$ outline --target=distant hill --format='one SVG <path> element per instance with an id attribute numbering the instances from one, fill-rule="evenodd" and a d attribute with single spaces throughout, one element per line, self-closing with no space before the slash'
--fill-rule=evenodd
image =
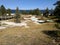
<path id="1" fill-rule="evenodd" d="M 15 10 L 11 10 L 11 13 L 15 13 Z M 46 11 L 44 10 L 39 10 L 43 13 Z M 31 10 L 26 10 L 24 11 L 29 12 Z M 49 10 L 49 13 L 51 13 L 51 10 Z M 20 10 L 21 13 L 23 10 Z"/>

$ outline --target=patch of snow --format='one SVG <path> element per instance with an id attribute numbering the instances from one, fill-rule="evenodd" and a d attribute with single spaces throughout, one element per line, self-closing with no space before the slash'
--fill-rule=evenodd
<path id="1" fill-rule="evenodd" d="M 20 26 L 24 26 L 25 28 L 29 28 L 29 25 L 28 27 L 26 21 L 21 23 L 16 23 L 12 22 L 2 21 L 2 23 L 8 24 L 6 25 L 0 26 L 0 29 L 4 29 L 8 27 Z"/>
<path id="2" fill-rule="evenodd" d="M 8 16 L 10 14 L 5 14 Z"/>
<path id="3" fill-rule="evenodd" d="M 44 23 L 46 21 L 42 20 L 38 20 L 39 23 Z"/>
<path id="4" fill-rule="evenodd" d="M 11 13 L 11 15 L 15 15 L 15 13 Z"/>
<path id="5" fill-rule="evenodd" d="M 32 16 L 31 19 L 34 23 L 38 24 L 46 22 L 43 20 L 37 20 L 39 19 L 34 16 Z"/>
<path id="6" fill-rule="evenodd" d="M 0 29 L 5 29 L 7 27 L 0 26 Z"/>
<path id="7" fill-rule="evenodd" d="M 34 16 L 32 16 L 31 19 L 32 21 L 36 21 L 37 23 L 38 20 L 39 19 Z"/>
<path id="8" fill-rule="evenodd" d="M 25 20 L 29 20 L 31 18 L 24 18 Z"/>
<path id="9" fill-rule="evenodd" d="M 1 22 L 7 24 L 7 26 L 5 27 L 12 26 L 23 26 L 28 27 L 26 22 L 28 21 L 20 22 L 22 23 L 17 23 L 11 22 L 3 21 Z"/>
<path id="10" fill-rule="evenodd" d="M 48 22 L 53 22 L 53 20 L 45 20 Z"/>

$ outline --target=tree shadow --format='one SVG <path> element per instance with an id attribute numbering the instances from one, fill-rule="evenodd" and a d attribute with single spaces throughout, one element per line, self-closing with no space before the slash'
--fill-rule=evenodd
<path id="1" fill-rule="evenodd" d="M 51 38 L 55 40 L 55 42 L 60 42 L 60 31 L 56 30 L 54 31 L 43 31 L 43 33 L 51 37 Z"/>
<path id="2" fill-rule="evenodd" d="M 53 31 L 55 30 L 51 31 L 43 31 L 43 33 L 51 37 L 56 37 L 54 38 L 59 37 L 60 37 L 60 31 L 57 30 Z"/>

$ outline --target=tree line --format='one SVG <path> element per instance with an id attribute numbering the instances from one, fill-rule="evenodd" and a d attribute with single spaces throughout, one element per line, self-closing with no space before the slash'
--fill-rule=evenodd
<path id="1" fill-rule="evenodd" d="M 54 4 L 56 6 L 54 10 L 52 9 L 51 8 L 51 13 L 50 14 L 57 17 L 55 18 L 58 18 L 58 21 L 56 22 L 60 22 L 60 0 L 58 1 Z M 2 6 L 1 4 L 0 9 L 0 16 L 6 16 L 8 14 L 10 17 L 11 13 L 11 9 L 10 8 L 6 9 L 3 4 Z M 30 14 L 40 16 L 42 13 L 39 8 L 35 8 L 37 9 L 31 10 L 28 12 L 27 13 L 24 9 L 21 13 L 24 14 Z M 43 16 L 48 17 L 49 15 L 49 9 L 47 7 L 43 13 Z M 20 15 L 20 12 L 19 9 L 17 11 L 17 7 L 16 9 L 15 14 L 16 16 L 18 13 L 16 12 L 19 12 Z M 17 17 L 18 17 L 19 16 L 17 16 Z"/>
<path id="2" fill-rule="evenodd" d="M 7 13 L 10 17 L 12 10 L 10 8 L 6 9 L 3 4 L 2 6 L 1 4 L 0 9 L 0 16 L 6 16 Z M 39 8 L 35 8 L 37 9 L 29 10 L 29 12 L 25 11 L 27 10 L 23 10 L 19 13 L 24 14 L 28 14 L 37 15 L 41 15 L 42 13 Z M 45 15 L 43 16 L 48 16 L 49 12 L 49 11 L 48 7 L 43 14 Z"/>
<path id="3" fill-rule="evenodd" d="M 8 14 L 10 17 L 11 13 L 11 9 L 8 8 L 7 10 L 4 6 L 5 5 L 1 5 L 0 8 L 0 16 L 6 16 Z"/>

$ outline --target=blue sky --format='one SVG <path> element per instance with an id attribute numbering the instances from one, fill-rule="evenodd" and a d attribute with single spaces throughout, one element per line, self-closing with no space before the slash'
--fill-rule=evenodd
<path id="1" fill-rule="evenodd" d="M 48 6 L 49 9 L 54 8 L 53 4 L 58 0 L 0 0 L 0 6 L 3 5 L 7 8 L 14 9 L 16 9 L 16 7 L 19 7 L 19 9 L 25 9 L 26 10 L 38 8 L 41 9 L 46 9 Z"/>

